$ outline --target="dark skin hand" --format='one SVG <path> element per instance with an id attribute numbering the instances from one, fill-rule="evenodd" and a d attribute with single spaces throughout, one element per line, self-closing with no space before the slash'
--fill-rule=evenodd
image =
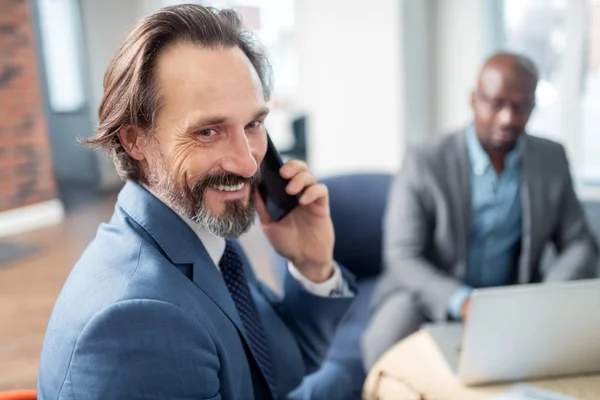
<path id="1" fill-rule="evenodd" d="M 470 303 L 471 299 L 469 298 L 462 304 L 461 309 L 461 317 L 463 322 L 466 322 L 468 318 L 470 310 Z"/>

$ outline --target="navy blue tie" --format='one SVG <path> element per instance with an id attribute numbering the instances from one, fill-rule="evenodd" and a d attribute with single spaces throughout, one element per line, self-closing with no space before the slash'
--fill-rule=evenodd
<path id="1" fill-rule="evenodd" d="M 227 241 L 225 251 L 219 263 L 219 267 L 221 271 L 226 285 L 233 299 L 243 324 L 244 330 L 252 352 L 273 394 L 274 382 L 272 365 L 271 364 L 269 350 L 265 334 L 256 305 L 251 295 L 247 281 L 242 260 L 233 246 L 230 241 Z"/>

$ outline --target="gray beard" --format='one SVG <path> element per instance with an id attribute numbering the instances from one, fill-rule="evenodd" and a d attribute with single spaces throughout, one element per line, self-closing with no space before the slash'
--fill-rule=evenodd
<path id="1" fill-rule="evenodd" d="M 251 193 L 248 204 L 244 205 L 243 200 L 234 200 L 226 201 L 224 209 L 220 214 L 216 214 L 210 210 L 204 197 L 204 193 L 208 186 L 205 179 L 202 180 L 192 188 L 180 185 L 167 173 L 165 168 L 159 167 L 162 171 L 151 171 L 148 177 L 148 181 L 159 198 L 179 214 L 197 223 L 199 227 L 217 236 L 225 238 L 235 238 L 247 232 L 255 221 L 255 203 L 253 193 L 255 187 L 251 187 Z M 253 179 L 253 186 L 255 186 L 258 179 Z"/>
<path id="2" fill-rule="evenodd" d="M 253 196 L 251 196 L 246 207 L 241 200 L 229 201 L 225 202 L 225 208 L 220 215 L 216 215 L 210 211 L 206 205 L 206 202 L 202 202 L 199 207 L 191 218 L 194 221 L 202 228 L 212 233 L 217 236 L 225 238 L 231 238 L 238 237 L 248 231 L 255 221 L 255 204 Z"/>

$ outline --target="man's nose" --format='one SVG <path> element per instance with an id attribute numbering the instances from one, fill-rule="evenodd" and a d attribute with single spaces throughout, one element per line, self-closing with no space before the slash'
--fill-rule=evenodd
<path id="1" fill-rule="evenodd" d="M 498 122 L 503 125 L 510 125 L 514 123 L 516 118 L 516 113 L 512 106 L 507 104 L 499 111 L 498 116 Z"/>
<path id="2" fill-rule="evenodd" d="M 254 156 L 249 142 L 244 130 L 237 131 L 230 135 L 226 145 L 226 154 L 221 164 L 221 168 L 226 171 L 235 174 L 248 178 L 252 177 L 257 172 L 258 165 Z"/>

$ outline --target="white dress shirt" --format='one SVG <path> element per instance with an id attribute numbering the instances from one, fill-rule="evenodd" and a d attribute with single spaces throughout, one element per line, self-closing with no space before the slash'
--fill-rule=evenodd
<path id="1" fill-rule="evenodd" d="M 332 275 L 328 280 L 318 283 L 312 281 L 307 278 L 290 262 L 288 262 L 288 270 L 292 277 L 308 292 L 314 295 L 324 297 L 351 297 L 355 296 L 345 279 L 344 279 L 339 266 L 334 262 L 334 271 Z M 191 229 L 192 229 L 204 246 L 208 253 L 216 268 L 219 269 L 218 265 L 220 260 L 225 252 L 226 242 L 224 238 L 217 236 L 199 226 L 197 223 L 181 215 L 174 210 Z M 158 199 L 162 201 L 147 185 L 143 184 L 146 189 Z"/>

